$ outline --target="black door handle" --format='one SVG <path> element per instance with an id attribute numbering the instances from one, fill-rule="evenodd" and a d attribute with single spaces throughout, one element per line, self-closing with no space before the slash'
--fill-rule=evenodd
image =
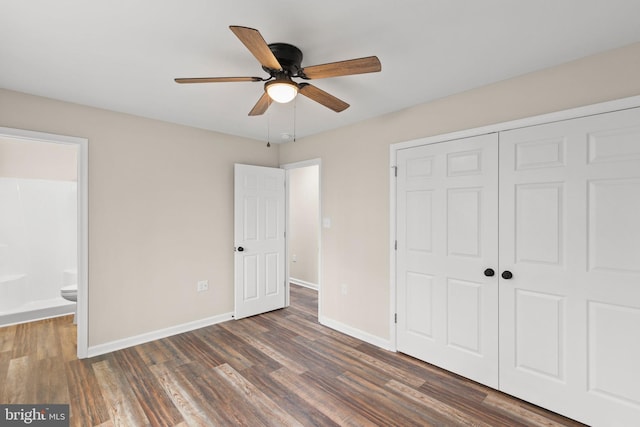
<path id="1" fill-rule="evenodd" d="M 512 278 L 513 276 L 513 275 L 510 271 L 506 270 L 504 271 L 503 271 L 501 275 L 503 279 L 508 280 Z"/>
<path id="2" fill-rule="evenodd" d="M 240 247 L 237 248 L 237 251 L 241 252 L 244 251 L 244 248 L 240 246 Z"/>
<path id="3" fill-rule="evenodd" d="M 485 271 L 484 269 L 484 275 L 488 277 L 490 277 L 494 276 L 495 272 L 493 269 L 489 268 L 488 267 Z"/>

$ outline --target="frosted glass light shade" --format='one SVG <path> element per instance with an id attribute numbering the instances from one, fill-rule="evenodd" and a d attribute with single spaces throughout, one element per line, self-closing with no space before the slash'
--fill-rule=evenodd
<path id="1" fill-rule="evenodd" d="M 267 93 L 271 99 L 277 102 L 281 103 L 285 103 L 289 102 L 295 98 L 298 92 L 298 88 L 296 84 L 292 82 L 286 81 L 280 81 L 276 80 L 266 83 L 266 89 Z"/>

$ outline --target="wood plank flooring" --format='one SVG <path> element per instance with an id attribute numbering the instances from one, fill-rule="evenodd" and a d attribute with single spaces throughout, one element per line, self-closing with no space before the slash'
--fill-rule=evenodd
<path id="1" fill-rule="evenodd" d="M 231 321 L 89 359 L 76 360 L 76 333 L 71 316 L 0 328 L 0 403 L 69 403 L 71 426 L 370 426 L 576 426 L 580 424 L 401 354 L 386 351 L 322 326 L 317 321 L 317 292 L 291 285 L 291 307 L 238 321 Z"/>

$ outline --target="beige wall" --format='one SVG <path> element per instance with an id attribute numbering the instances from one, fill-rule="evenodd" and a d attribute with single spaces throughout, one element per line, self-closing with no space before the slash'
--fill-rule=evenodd
<path id="1" fill-rule="evenodd" d="M 318 165 L 289 169 L 289 200 L 290 204 L 289 229 L 289 274 L 292 279 L 306 282 L 314 285 L 318 285 L 318 265 L 319 199 L 319 169 Z"/>
<path id="2" fill-rule="evenodd" d="M 270 166 L 277 166 L 278 148 L 266 148 L 264 143 L 211 132 L 8 91 L 0 89 L 0 126 L 88 138 L 89 154 L 89 345 L 93 346 L 233 311 L 233 162 Z M 209 292 L 196 293 L 196 281 L 209 279 Z"/>
<path id="3" fill-rule="evenodd" d="M 29 179 L 41 179 L 71 181 L 77 181 L 77 147 L 73 145 L 56 144 L 5 138 L 0 138 L 0 177 L 5 177 Z"/>
<path id="4" fill-rule="evenodd" d="M 315 158 L 322 158 L 322 216 L 331 218 L 332 228 L 322 230 L 322 316 L 383 339 L 389 339 L 390 299 L 389 271 L 389 146 L 393 143 L 496 123 L 640 94 L 640 42 L 633 45 L 462 93 L 338 130 L 288 143 L 280 147 L 280 163 L 284 164 Z M 343 284 L 347 285 L 347 295 L 340 292 Z M 355 99 L 351 108 L 358 108 Z"/>

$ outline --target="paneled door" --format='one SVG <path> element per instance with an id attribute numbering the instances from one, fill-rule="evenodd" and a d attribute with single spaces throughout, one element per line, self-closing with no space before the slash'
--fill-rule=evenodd
<path id="1" fill-rule="evenodd" d="M 500 135 L 500 274 L 505 275 L 500 284 L 500 389 L 506 392 L 592 425 L 611 426 L 639 425 L 640 419 L 640 108 L 503 132 Z"/>
<path id="2" fill-rule="evenodd" d="M 493 387 L 498 388 L 498 204 L 497 195 L 498 175 L 497 134 L 489 134 L 470 138 L 400 150 L 397 156 L 397 347 L 400 351 Z"/>
<path id="3" fill-rule="evenodd" d="M 239 319 L 284 307 L 286 299 L 285 256 L 285 170 L 281 169 L 235 164 L 235 198 L 234 205 L 235 227 L 234 231 L 235 251 L 235 279 L 234 318 Z"/>

